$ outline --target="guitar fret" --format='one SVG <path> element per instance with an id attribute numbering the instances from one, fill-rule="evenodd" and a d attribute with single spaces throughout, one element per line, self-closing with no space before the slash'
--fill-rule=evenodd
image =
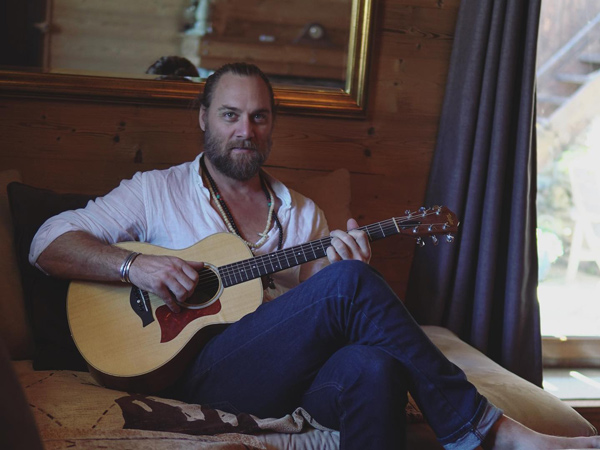
<path id="1" fill-rule="evenodd" d="M 273 260 L 273 256 L 269 256 L 268 258 L 271 266 L 271 271 L 276 272 L 274 271 L 278 271 L 281 267 L 278 260 L 275 263 Z M 276 259 L 276 254 L 275 257 Z"/>
<path id="2" fill-rule="evenodd" d="M 260 276 L 260 272 L 257 264 L 251 264 L 252 270 L 253 278 L 256 278 Z"/>
<path id="3" fill-rule="evenodd" d="M 300 261 L 299 263 L 296 251 L 291 251 L 292 256 L 295 258 L 296 264 L 300 264 Z"/>
<path id="4" fill-rule="evenodd" d="M 261 260 L 264 269 L 265 270 L 261 271 L 261 276 L 269 273 L 264 260 L 264 257 L 260 257 L 260 262 Z"/>
<path id="5" fill-rule="evenodd" d="M 240 264 L 239 267 L 238 274 L 241 281 L 245 281 L 249 280 L 247 278 L 243 264 Z"/>
<path id="6" fill-rule="evenodd" d="M 228 287 L 232 285 L 229 275 L 224 274 L 222 270 L 218 268 L 219 276 L 221 278 L 222 282 L 225 287 Z"/>
<path id="7" fill-rule="evenodd" d="M 282 269 L 286 269 L 290 267 L 291 267 L 290 261 L 289 261 L 285 252 L 281 251 L 277 253 L 277 257 L 279 264 Z"/>
<path id="8" fill-rule="evenodd" d="M 283 251 L 279 251 L 281 252 L 277 252 L 277 256 L 279 263 L 282 268 L 282 269 L 286 269 L 292 266 L 292 265 L 285 252 Z M 281 257 L 282 259 L 283 257 L 283 265 L 282 262 Z"/>
<path id="9" fill-rule="evenodd" d="M 304 263 L 308 261 L 310 261 L 309 260 L 306 255 L 305 248 L 304 250 L 304 245 L 302 245 L 298 247 L 301 251 L 302 249 L 302 255 L 304 259 L 303 262 Z"/>
<path id="10" fill-rule="evenodd" d="M 378 224 L 381 231 L 383 235 L 384 238 L 386 236 L 382 226 L 381 227 L 381 223 Z"/>
<path id="11" fill-rule="evenodd" d="M 309 245 L 310 245 L 310 249 L 312 253 L 313 258 L 310 260 L 315 259 L 318 257 L 314 246 L 312 242 L 310 242 Z"/>

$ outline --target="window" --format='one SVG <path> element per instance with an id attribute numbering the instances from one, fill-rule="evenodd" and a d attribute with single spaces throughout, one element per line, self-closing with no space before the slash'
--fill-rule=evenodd
<path id="1" fill-rule="evenodd" d="M 537 77 L 538 197 L 538 225 L 537 229 L 540 283 L 538 289 L 538 297 L 540 302 L 544 360 L 546 366 L 557 365 L 575 367 L 600 366 L 600 2 L 596 0 L 543 0 L 538 43 Z"/>

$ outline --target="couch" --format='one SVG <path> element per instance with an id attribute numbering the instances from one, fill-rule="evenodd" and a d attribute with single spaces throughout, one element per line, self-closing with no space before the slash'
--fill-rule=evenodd
<path id="1" fill-rule="evenodd" d="M 220 449 L 335 449 L 338 445 L 338 432 L 320 426 L 301 408 L 284 417 L 259 418 L 243 414 L 236 416 L 197 405 L 186 404 L 154 396 L 108 389 L 98 384 L 86 370 L 86 366 L 70 338 L 64 310 L 67 282 L 44 276 L 26 262 L 29 243 L 38 226 L 49 215 L 84 204 L 91 197 L 83 194 L 60 194 L 20 183 L 19 173 L 13 170 L 0 172 L 0 293 L 0 374 L 1 422 L 0 448 L 55 449 L 66 448 L 181 449 L 195 448 Z M 449 359 L 462 368 L 481 392 L 513 418 L 538 431 L 568 436 L 597 434 L 595 428 L 575 411 L 552 395 L 504 369 L 445 328 L 425 325 L 424 330 L 434 343 Z M 313 198 L 321 205 L 333 227 L 341 227 L 349 215 L 350 193 L 349 177 L 346 171 L 340 170 L 311 180 L 284 180 L 291 186 Z M 431 430 L 413 401 L 406 404 L 407 432 L 407 448 L 416 450 L 441 449 Z"/>

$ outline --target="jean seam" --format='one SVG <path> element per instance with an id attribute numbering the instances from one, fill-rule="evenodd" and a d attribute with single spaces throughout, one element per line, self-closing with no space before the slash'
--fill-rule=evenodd
<path id="1" fill-rule="evenodd" d="M 446 436 L 437 438 L 442 443 L 448 443 L 456 441 L 457 437 L 463 436 L 468 433 L 472 433 L 476 435 L 480 441 L 485 437 L 479 432 L 474 422 L 477 420 L 477 417 L 483 415 L 483 409 L 487 404 L 485 399 L 481 397 L 478 407 L 473 415 L 464 425 L 454 432 Z"/>
<path id="2" fill-rule="evenodd" d="M 329 383 L 320 384 L 319 386 L 306 391 L 304 394 L 306 396 L 324 389 L 332 387 L 336 389 L 340 392 L 344 391 L 343 385 L 342 387 L 339 383 L 331 382 L 327 382 Z"/>

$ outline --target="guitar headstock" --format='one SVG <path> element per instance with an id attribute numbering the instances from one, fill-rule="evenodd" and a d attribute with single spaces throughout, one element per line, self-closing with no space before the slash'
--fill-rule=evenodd
<path id="1" fill-rule="evenodd" d="M 399 229 L 400 234 L 409 235 L 413 236 L 417 238 L 417 242 L 420 246 L 424 246 L 423 236 L 430 236 L 435 246 L 439 240 L 436 235 L 445 235 L 447 242 L 453 242 L 454 238 L 453 234 L 458 230 L 459 222 L 455 214 L 451 210 L 444 206 L 434 206 L 429 208 L 422 207 L 414 211 L 405 210 L 405 216 L 393 218 Z"/>

